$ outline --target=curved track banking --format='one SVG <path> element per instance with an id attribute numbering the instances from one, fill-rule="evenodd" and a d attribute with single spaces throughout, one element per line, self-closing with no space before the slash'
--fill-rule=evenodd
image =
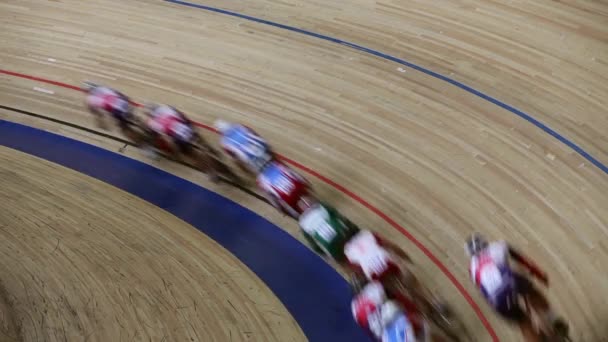
<path id="1" fill-rule="evenodd" d="M 46 341 L 230 341 L 307 341 L 306 335 L 280 300 L 257 275 L 226 249 L 188 224 L 166 211 L 118 188 L 60 165 L 4 146 L 4 139 L 0 138 L 0 165 L 2 202 L 0 206 L 0 236 L 2 311 L 0 318 L 0 340 L 4 342 Z M 53 149 L 66 147 L 60 142 L 29 135 L 33 131 L 16 129 L 0 122 L 2 134 L 19 132 L 22 138 L 31 139 L 29 147 L 38 150 L 39 155 L 51 154 Z M 194 208 L 199 204 L 184 203 L 167 192 L 154 194 L 153 188 L 172 184 L 164 177 L 161 183 L 149 184 L 148 195 L 162 197 L 173 206 L 171 210 L 186 206 Z M 71 147 L 58 153 L 70 151 L 73 157 L 90 160 L 87 154 L 95 152 Z M 138 169 L 137 178 L 129 180 L 127 173 L 122 174 L 124 183 L 137 183 L 137 179 L 147 176 L 145 167 Z M 27 147 L 17 138 L 10 143 Z M 94 161 L 102 161 L 99 155 L 92 155 Z M 104 165 L 96 164 L 100 172 Z M 112 175 L 115 181 L 122 176 Z M 64 155 L 56 159 L 70 159 Z M 128 164 L 120 170 L 128 171 Z"/>
<path id="2" fill-rule="evenodd" d="M 337 183 L 315 171 L 283 155 L 279 155 L 281 159 L 294 166 L 306 172 L 350 197 L 350 198 L 359 203 L 384 220 L 414 243 L 414 245 L 428 257 L 447 277 L 464 297 L 474 310 L 494 341 L 499 341 L 498 337 L 485 316 L 483 314 L 479 307 L 468 293 L 464 287 L 441 261 L 413 235 L 402 226 L 382 211 L 365 200 L 344 186 Z M 79 91 L 83 91 L 79 87 L 34 76 L 22 74 L 0 69 L 0 73 L 8 75 L 32 80 Z M 212 127 L 199 122 L 194 122 L 197 126 L 216 133 L 218 132 Z M 136 105 L 141 106 L 137 102 Z"/>
<path id="3" fill-rule="evenodd" d="M 473 230 L 508 240 L 527 253 L 549 273 L 552 285 L 546 294 L 572 324 L 574 340 L 597 341 L 608 335 L 599 321 L 608 314 L 608 279 L 602 276 L 608 257 L 608 179 L 604 170 L 608 157 L 608 122 L 605 116 L 608 86 L 607 7 L 601 3 L 576 0 L 557 2 L 547 0 L 510 2 L 478 0 L 433 2 L 413 0 L 343 1 L 258 0 L 247 2 L 216 0 L 211 8 L 201 0 L 188 0 L 207 7 L 204 11 L 165 1 L 132 0 L 120 2 L 106 0 L 43 2 L 32 0 L 8 0 L 0 4 L 2 68 L 10 74 L 27 74 L 25 78 L 0 76 L 0 104 L 92 128 L 92 122 L 81 106 L 82 96 L 73 84 L 89 79 L 115 87 L 137 99 L 174 104 L 199 122 L 210 122 L 219 117 L 253 126 L 284 154 L 325 178 L 311 179 L 322 198 L 333 203 L 355 222 L 378 231 L 413 253 L 416 273 L 454 306 L 478 341 L 496 340 L 484 330 L 489 326 L 504 341 L 519 340 L 519 333 L 492 314 L 487 305 L 469 306 L 483 301 L 468 278 L 461 240 Z M 455 290 L 424 251 L 434 255 L 469 295 Z M 261 206 L 257 211 L 294 235 L 297 228 L 292 222 L 278 220 Z M 211 189 L 249 207 L 250 197 L 209 185 Z M 393 228 L 405 226 L 419 244 Z M 22 123 L 21 117 L 1 111 L 3 115 Z M 475 312 L 490 321 L 484 327 Z M 72 138 L 87 135 L 65 131 Z M 529 116 L 513 115 L 516 108 Z M 125 152 L 138 160 L 135 150 Z M 38 127 L 45 125 L 23 117 Z"/>
<path id="4" fill-rule="evenodd" d="M 163 171 L 112 152 L 40 130 L 0 120 L 0 145 L 24 152 L 69 168 L 112 185 L 159 207 L 197 228 L 225 248 L 259 276 L 291 313 L 309 340 L 313 341 L 334 340 L 363 341 L 367 339 L 351 318 L 349 285 L 328 265 L 316 255 L 285 232 L 254 213 L 223 197 Z M 126 248 L 140 252 L 141 246 L 151 241 L 141 240 L 142 236 L 124 235 Z M 80 269 L 78 252 L 72 251 L 73 264 L 78 265 L 75 271 L 75 277 L 86 277 L 86 268 Z M 66 221 L 65 226 L 79 213 L 49 213 Z M 65 180 L 48 180 L 52 190 L 77 197 L 82 194 L 70 194 L 68 189 L 54 188 L 54 182 L 60 183 Z M 19 217 L 15 220 L 9 215 L 1 225 L 11 225 L 26 218 L 11 210 Z M 262 329 L 258 338 L 277 338 Z M 40 189 L 33 191 L 25 191 L 32 202 Z M 91 275 L 98 281 L 103 281 L 103 275 L 92 271 Z M 15 298 L 19 305 L 25 305 L 27 298 Z M 79 222 L 83 225 L 98 226 L 99 222 Z M 45 227 L 52 228 L 57 224 L 52 218 Z M 92 332 L 80 329 L 78 335 L 85 336 Z M 86 228 L 77 226 L 64 228 L 79 231 Z M 31 267 L 42 260 L 31 255 L 33 261 Z M 128 272 L 118 263 L 116 272 Z M 112 214 L 124 216 L 129 214 L 115 210 Z M 72 235 L 58 234 L 58 241 Z M 134 231 L 148 228 L 144 225 L 140 227 L 131 227 Z M 19 165 L 16 159 L 4 165 Z M 189 298 L 196 309 L 197 298 Z M 171 239 L 167 238 L 167 248 L 172 248 Z M 93 263 L 96 257 L 111 258 L 107 256 L 92 256 Z M 207 265 L 197 265 L 204 269 L 212 267 Z M 67 298 L 71 302 L 83 298 Z M 142 290 L 139 283 L 133 290 Z M 114 286 L 115 282 L 110 280 L 108 287 Z M 109 230 L 116 235 L 124 232 Z M 256 300 L 253 298 L 241 298 L 241 300 Z M 81 244 L 90 243 L 85 238 Z M 193 246 L 183 246 L 187 251 Z M 252 286 L 245 281 L 242 286 Z M 40 298 L 33 301 L 40 305 Z M 240 301 L 239 306 L 249 304 Z M 243 313 L 251 309 L 245 306 Z M 134 328 L 143 328 L 135 323 Z M 214 333 L 211 328 L 206 334 Z M 208 246 L 208 252 L 215 248 Z M 154 329 L 145 334 L 155 333 Z M 105 330 L 109 327 L 96 327 Z M 16 194 L 14 200 L 20 200 Z M 156 316 L 148 319 L 154 321 Z"/>

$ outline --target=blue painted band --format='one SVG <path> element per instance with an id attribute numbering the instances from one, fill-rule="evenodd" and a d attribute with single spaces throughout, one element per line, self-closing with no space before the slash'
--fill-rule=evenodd
<path id="1" fill-rule="evenodd" d="M 88 144 L 23 125 L 0 120 L 0 145 L 24 152 L 70 168 L 119 188 L 143 199 L 169 212 L 197 228 L 216 241 L 238 258 L 262 279 L 281 301 L 296 320 L 310 341 L 370 341 L 355 324 L 350 313 L 351 292 L 347 283 L 324 261 L 287 233 L 251 211 L 230 200 L 190 182 L 143 163 Z"/>
<path id="2" fill-rule="evenodd" d="M 524 112 L 495 98 L 453 79 L 402 59 L 356 44 L 332 37 L 286 25 L 250 16 L 213 7 L 177 0 L 164 0 L 164 1 L 176 4 L 205 10 L 239 18 L 283 29 L 328 41 L 349 47 L 356 50 L 400 64 L 446 82 L 477 96 L 502 108 L 526 120 L 563 143 L 604 172 L 608 174 L 608 167 L 576 144 L 548 126 Z"/>

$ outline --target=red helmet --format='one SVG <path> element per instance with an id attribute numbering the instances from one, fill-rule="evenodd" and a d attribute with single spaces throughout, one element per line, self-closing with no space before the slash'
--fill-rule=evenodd
<path id="1" fill-rule="evenodd" d="M 355 299 L 352 304 L 353 316 L 358 325 L 362 327 L 367 329 L 369 324 L 368 317 L 373 313 L 378 310 L 378 306 L 372 302 L 364 298 L 362 299 Z"/>

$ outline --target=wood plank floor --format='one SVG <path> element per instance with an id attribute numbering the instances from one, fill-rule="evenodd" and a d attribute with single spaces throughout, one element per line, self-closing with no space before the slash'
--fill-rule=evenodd
<path id="1" fill-rule="evenodd" d="M 268 0 L 248 2 L 196 0 L 192 2 L 209 5 L 250 15 L 339 38 L 401 58 L 448 76 L 529 113 L 580 143 L 587 150 L 608 163 L 608 141 L 605 133 L 608 128 L 608 120 L 605 114 L 608 101 L 604 95 L 608 92 L 608 3 L 604 1 L 501 1 L 479 0 L 440 1 L 358 0 L 346 2 L 339 0 L 324 1 Z"/>
<path id="2" fill-rule="evenodd" d="M 369 201 L 409 230 L 441 260 L 469 290 L 504 341 L 519 341 L 518 332 L 494 317 L 469 283 L 461 240 L 475 229 L 495 238 L 505 238 L 528 253 L 549 272 L 552 283 L 548 297 L 571 322 L 576 341 L 606 341 L 607 332 L 603 321 L 608 315 L 608 286 L 605 263 L 608 259 L 608 176 L 555 138 L 508 111 L 441 80 L 363 52 L 312 37 L 237 18 L 160 1 L 63 0 L 59 1 L 10 0 L 0 3 L 1 68 L 74 84 L 88 78 L 120 88 L 135 98 L 174 104 L 201 122 L 210 123 L 217 117 L 246 122 L 268 138 L 282 153 L 318 171 Z M 608 163 L 606 131 L 608 13 L 605 2 L 577 1 L 497 2 L 493 1 L 285 2 L 257 0 L 253 2 L 214 1 L 206 3 L 341 38 L 406 59 L 453 78 L 527 112 L 569 138 L 604 163 Z M 383 232 L 413 254 L 420 277 L 452 302 L 480 341 L 490 340 L 476 315 L 448 280 L 410 241 L 377 216 L 329 186 L 317 182 L 318 191 L 361 224 Z M 31 110 L 92 127 L 92 122 L 83 109 L 81 94 L 67 89 L 0 75 L 0 104 Z M 53 94 L 34 91 L 34 87 L 48 88 Z"/>
<path id="3" fill-rule="evenodd" d="M 149 341 L 253 341 L 302 341 L 306 339 L 289 313 L 267 287 L 244 265 L 220 246 L 190 226 L 173 216 L 142 200 L 106 184 L 55 164 L 2 147 L 0 151 L 0 169 L 3 199 L 0 217 L 1 236 L 0 251 L 3 261 L 0 265 L 2 306 L 8 309 L 2 314 L 3 340 L 28 341 L 123 341 L 128 340 Z"/>

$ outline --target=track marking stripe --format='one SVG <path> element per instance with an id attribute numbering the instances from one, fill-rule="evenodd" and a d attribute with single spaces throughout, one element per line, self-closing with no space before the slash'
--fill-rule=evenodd
<path id="1" fill-rule="evenodd" d="M 423 73 L 437 79 L 441 80 L 494 104 L 526 120 L 569 147 L 607 174 L 608 174 L 608 167 L 572 141 L 563 136 L 545 124 L 526 113 L 491 96 L 484 93 L 456 80 L 418 65 L 380 51 L 333 37 L 298 28 L 242 14 L 218 8 L 177 0 L 163 0 L 163 1 L 176 4 L 200 9 L 243 19 L 283 29 L 313 37 L 348 47 L 374 56 L 400 64 Z"/>
<path id="2" fill-rule="evenodd" d="M 279 155 L 280 158 L 293 166 L 306 172 L 332 187 L 341 192 L 370 210 L 400 232 L 416 246 L 438 267 L 451 282 L 465 299 L 476 314 L 492 338 L 494 342 L 500 341 L 496 333 L 483 313 L 480 308 L 465 288 L 442 262 L 425 246 L 421 242 L 402 226 L 392 219 L 385 213 L 345 187 L 326 177 L 316 171 L 282 155 Z M 65 83 L 49 80 L 42 78 L 9 71 L 0 69 L 0 74 L 4 74 L 8 75 L 37 81 L 79 91 L 84 91 L 82 88 Z M 212 132 L 218 133 L 216 129 L 211 126 L 198 122 L 194 122 L 195 125 Z M 138 106 L 142 105 L 138 103 L 134 104 Z"/>

